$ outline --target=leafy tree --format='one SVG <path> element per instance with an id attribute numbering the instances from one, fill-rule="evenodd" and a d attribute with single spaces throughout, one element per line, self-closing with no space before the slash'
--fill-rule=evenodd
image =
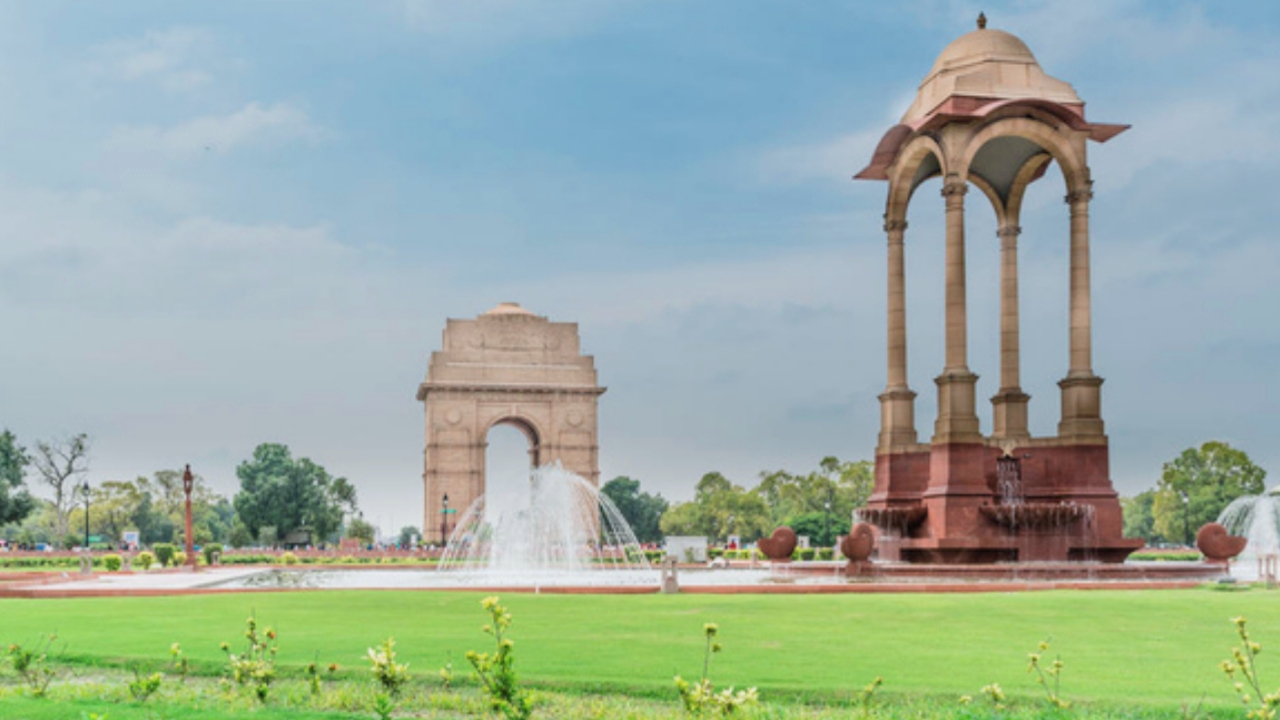
<path id="1" fill-rule="evenodd" d="M 1253 463 L 1245 452 L 1220 441 L 1210 441 L 1197 448 L 1188 448 L 1172 461 L 1165 463 L 1152 505 L 1154 531 L 1169 538 L 1180 538 L 1187 546 L 1192 544 L 1195 534 L 1203 524 L 1214 521 L 1231 500 L 1246 495 L 1259 494 L 1264 491 L 1265 470 Z"/>
<path id="2" fill-rule="evenodd" d="M 375 529 L 372 525 L 358 517 L 351 520 L 346 529 L 346 537 L 360 540 L 362 544 L 368 545 L 374 542 L 376 535 Z"/>
<path id="3" fill-rule="evenodd" d="M 763 474 L 761 482 L 756 491 L 764 498 L 770 509 L 770 518 L 773 525 L 788 525 L 800 532 L 795 526 L 801 517 L 817 514 L 825 517 L 822 527 L 843 526 L 847 533 L 853 510 L 865 506 L 874 486 L 874 468 L 869 461 L 842 462 L 837 457 L 829 456 L 822 459 L 818 470 L 804 475 L 795 475 L 781 470 Z M 833 533 L 823 532 L 824 541 L 816 544 L 827 546 L 834 544 L 834 535 L 828 543 L 825 536 Z"/>
<path id="4" fill-rule="evenodd" d="M 761 495 L 733 484 L 719 472 L 712 472 L 703 476 L 697 486 L 694 500 L 690 503 L 677 503 L 660 520 L 660 530 L 666 535 L 704 535 L 716 541 L 725 541 L 729 535 L 738 535 L 745 541 L 755 540 L 770 531 L 769 509 Z"/>
<path id="5" fill-rule="evenodd" d="M 253 538 L 251 533 L 238 516 L 233 520 L 228 536 L 227 541 L 230 546 L 236 548 L 242 548 L 250 546 L 253 542 Z"/>
<path id="6" fill-rule="evenodd" d="M 670 505 L 661 495 L 652 495 L 640 491 L 640 482 L 622 475 L 606 483 L 601 489 L 601 493 L 612 502 L 633 530 L 638 541 L 643 543 L 658 542 L 663 539 L 659 521 Z"/>
<path id="7" fill-rule="evenodd" d="M 77 479 L 88 471 L 89 440 L 86 434 L 82 433 L 69 438 L 37 443 L 35 455 L 32 460 L 42 483 L 48 486 L 52 492 L 57 524 L 56 533 L 59 537 L 66 535 L 68 530 L 68 515 L 71 507 Z"/>
<path id="8" fill-rule="evenodd" d="M 16 437 L 7 429 L 0 433 L 0 525 L 11 523 L 18 523 L 25 519 L 36 507 L 35 499 L 28 492 L 24 485 L 25 467 L 31 462 L 23 448 L 17 444 Z"/>
<path id="9" fill-rule="evenodd" d="M 786 524 L 794 530 L 798 536 L 806 536 L 810 538 L 811 545 L 818 547 L 833 547 L 836 543 L 837 536 L 847 534 L 851 526 L 851 515 L 839 516 L 825 512 L 809 512 L 791 517 Z"/>
<path id="10" fill-rule="evenodd" d="M 1167 539 L 1155 530 L 1153 507 L 1157 492 L 1153 489 L 1149 489 L 1131 497 L 1124 497 L 1120 499 L 1124 521 L 1124 536 L 1132 538 L 1140 538 L 1145 540 L 1149 543 L 1163 542 Z"/>
<path id="11" fill-rule="evenodd" d="M 414 544 L 415 540 L 420 540 L 422 536 L 421 532 L 416 526 L 405 526 L 400 531 L 398 538 L 398 544 L 402 547 L 410 547 Z"/>
<path id="12" fill-rule="evenodd" d="M 41 543 L 57 544 L 61 542 L 62 538 L 55 535 L 57 523 L 56 513 L 51 502 L 43 499 L 35 499 L 35 509 L 19 523 L 11 523 L 0 528 L 0 533 L 8 542 L 25 544 L 31 546 Z"/>
<path id="13" fill-rule="evenodd" d="M 150 478 L 139 477 L 132 481 L 107 481 L 92 489 L 90 516 L 90 525 L 92 533 L 108 538 L 110 542 L 120 542 L 125 530 L 138 530 L 142 544 L 167 543 L 184 544 L 185 506 L 180 470 L 160 470 Z M 234 510 L 229 501 L 209 488 L 204 478 L 197 473 L 194 478 L 192 497 L 193 531 L 195 544 L 226 540 Z M 82 527 L 84 510 L 81 505 L 70 512 L 69 521 L 72 527 Z"/>
<path id="14" fill-rule="evenodd" d="M 306 458 L 293 459 L 288 447 L 282 444 L 264 443 L 256 448 L 251 459 L 240 464 L 236 470 L 241 489 L 233 501 L 236 512 L 252 535 L 258 536 L 260 528 L 270 526 L 276 528 L 276 537 L 284 538 L 296 530 L 310 530 L 314 542 L 321 542 L 332 536 L 340 527 L 343 517 L 345 500 L 336 496 L 348 483 L 344 478 L 332 478 L 323 467 Z"/>

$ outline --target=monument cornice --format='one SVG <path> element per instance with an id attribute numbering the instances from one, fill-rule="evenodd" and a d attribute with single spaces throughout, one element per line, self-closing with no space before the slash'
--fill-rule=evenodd
<path id="1" fill-rule="evenodd" d="M 572 395 L 599 396 L 606 391 L 607 387 L 597 386 L 566 385 L 561 386 L 538 384 L 498 383 L 470 383 L 424 382 L 418 387 L 417 400 L 424 401 L 429 394 L 445 392 L 474 393 L 537 394 L 548 395 Z"/>

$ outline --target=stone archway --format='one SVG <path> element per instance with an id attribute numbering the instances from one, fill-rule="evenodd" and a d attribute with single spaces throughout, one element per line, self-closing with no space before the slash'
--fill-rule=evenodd
<path id="1" fill-rule="evenodd" d="M 592 356 L 581 355 L 577 323 L 552 322 L 513 303 L 504 303 L 472 320 L 448 319 L 441 350 L 432 354 L 426 379 L 419 387 L 416 398 L 425 404 L 424 499 L 424 538 L 437 542 L 446 541 L 444 517 L 449 525 L 485 491 L 485 453 L 489 429 L 498 424 L 514 425 L 529 438 L 531 465 L 557 462 L 599 487 L 597 400 L 606 389 L 598 385 Z M 454 514 L 443 515 L 445 495 Z"/>

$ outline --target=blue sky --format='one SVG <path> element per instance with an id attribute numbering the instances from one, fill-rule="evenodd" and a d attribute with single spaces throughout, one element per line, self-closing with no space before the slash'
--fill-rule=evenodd
<path id="1" fill-rule="evenodd" d="M 269 3 L 0 3 L 0 421 L 26 441 L 86 430 L 94 438 L 93 483 L 191 462 L 224 491 L 235 489 L 234 467 L 259 441 L 281 441 L 358 484 L 368 516 L 389 529 L 419 520 L 422 413 L 413 396 L 447 317 L 469 317 L 510 299 L 557 320 L 575 320 L 609 390 L 601 402 L 602 473 L 632 475 L 672 498 L 687 498 L 700 474 L 716 469 L 747 485 L 765 468 L 811 469 L 823 455 L 872 457 L 884 374 L 883 184 L 851 181 L 946 43 L 971 29 L 978 11 L 1026 41 L 1048 73 L 1073 83 L 1096 121 L 1133 123 L 1133 129 L 1092 152 L 1095 351 L 1118 489 L 1129 493 L 1153 483 L 1163 462 L 1188 445 L 1219 437 L 1243 447 L 1273 472 L 1278 466 L 1280 253 L 1273 167 L 1280 158 L 1280 8 L 1273 3 L 989 2 L 844 3 L 413 0 Z M 1053 432 L 1066 360 L 1066 212 L 1060 175 L 1051 173 L 1031 190 L 1023 228 L 1023 373 L 1036 435 Z M 916 195 L 908 238 L 910 373 L 922 436 L 932 428 L 934 376 L 942 366 L 942 202 L 931 184 Z M 998 247 L 988 209 L 969 203 L 970 358 L 984 399 L 996 390 Z M 519 456 L 507 438 L 494 438 L 495 465 Z"/>

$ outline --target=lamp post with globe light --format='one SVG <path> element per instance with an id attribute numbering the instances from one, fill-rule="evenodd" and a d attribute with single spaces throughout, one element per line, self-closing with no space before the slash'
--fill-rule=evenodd
<path id="1" fill-rule="evenodd" d="M 194 550 L 193 537 L 193 522 L 191 496 L 194 484 L 194 477 L 188 463 L 185 467 L 182 479 L 185 498 L 184 517 L 185 541 L 185 555 L 187 564 L 194 570 L 198 566 Z"/>

